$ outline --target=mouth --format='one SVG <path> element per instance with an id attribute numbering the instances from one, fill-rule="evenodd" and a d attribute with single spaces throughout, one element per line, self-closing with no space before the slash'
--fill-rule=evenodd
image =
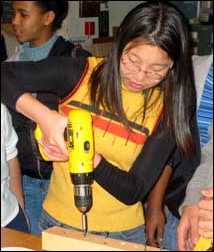
<path id="1" fill-rule="evenodd" d="M 144 89 L 143 85 L 135 82 L 129 81 L 127 81 L 126 86 L 127 84 L 127 88 L 133 91 L 140 91 Z"/>

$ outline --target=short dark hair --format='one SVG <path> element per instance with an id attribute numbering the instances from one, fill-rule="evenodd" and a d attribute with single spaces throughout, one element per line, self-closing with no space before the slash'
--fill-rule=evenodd
<path id="1" fill-rule="evenodd" d="M 55 18 L 52 24 L 52 29 L 55 31 L 61 28 L 63 20 L 65 19 L 68 13 L 68 7 L 69 9 L 68 1 L 60 0 L 55 0 L 57 1 L 50 0 L 52 1 L 35 1 L 35 4 L 45 11 L 53 11 L 55 14 Z"/>
<path id="2" fill-rule="evenodd" d="M 194 147 L 191 129 L 191 121 L 196 109 L 196 91 L 193 83 L 192 66 L 190 59 L 189 48 L 189 39 L 187 25 L 186 21 L 179 11 L 171 4 L 158 1 L 150 1 L 140 4 L 128 13 L 122 22 L 120 26 L 111 51 L 105 65 L 96 68 L 99 73 L 92 76 L 96 76 L 92 82 L 91 95 L 92 102 L 98 107 L 101 103 L 110 111 L 116 114 L 124 122 L 128 122 L 126 116 L 123 105 L 121 90 L 120 62 L 123 51 L 127 44 L 132 41 L 146 41 L 150 44 L 158 47 L 165 51 L 174 63 L 173 67 L 166 78 L 159 84 L 160 90 L 163 90 L 164 98 L 163 120 L 165 125 L 164 130 L 173 134 L 179 147 L 184 153 L 189 154 Z M 141 111 L 144 113 L 149 103 L 149 99 L 151 92 L 157 87 L 153 87 L 143 91 L 145 98 L 145 104 Z M 101 81 L 102 85 L 98 85 Z"/>

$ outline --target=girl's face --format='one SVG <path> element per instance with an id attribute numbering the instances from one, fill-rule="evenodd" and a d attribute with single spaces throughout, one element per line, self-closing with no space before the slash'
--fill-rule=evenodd
<path id="1" fill-rule="evenodd" d="M 152 45 L 139 43 L 134 45 L 134 47 L 131 41 L 125 48 L 122 55 L 121 59 L 120 68 L 121 77 L 124 84 L 127 89 L 133 92 L 140 92 L 148 88 L 154 87 L 159 84 L 162 79 L 166 76 L 170 68 L 172 67 L 173 63 L 165 51 L 158 47 Z"/>

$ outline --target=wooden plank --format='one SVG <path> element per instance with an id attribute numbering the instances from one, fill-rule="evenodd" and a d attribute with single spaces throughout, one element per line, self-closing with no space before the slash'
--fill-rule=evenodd
<path id="1" fill-rule="evenodd" d="M 42 249 L 50 251 L 146 251 L 160 251 L 160 249 L 140 244 L 127 242 L 119 240 L 112 239 L 101 236 L 91 234 L 87 234 L 85 238 L 82 232 L 70 230 L 58 227 L 52 227 L 42 232 Z"/>
<path id="2" fill-rule="evenodd" d="M 7 228 L 1 228 L 1 248 L 6 247 L 23 247 L 31 249 L 38 251 L 40 251 L 42 250 L 41 241 L 41 236 L 34 235 L 27 233 L 22 232 Z"/>

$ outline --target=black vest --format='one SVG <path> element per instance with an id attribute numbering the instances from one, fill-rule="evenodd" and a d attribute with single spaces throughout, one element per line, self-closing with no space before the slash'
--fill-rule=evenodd
<path id="1" fill-rule="evenodd" d="M 34 136 L 35 123 L 14 110 L 10 109 L 13 125 L 15 129 L 18 136 L 18 141 L 17 145 L 18 153 L 18 158 L 20 162 L 21 167 L 22 175 L 26 175 L 34 178 L 43 179 L 49 179 L 52 171 L 52 162 L 47 162 L 41 159 L 38 151 L 38 147 L 36 142 Z M 90 53 L 84 50 L 79 47 L 75 47 L 73 44 L 68 41 L 66 41 L 61 37 L 59 37 L 53 46 L 48 56 L 65 56 L 79 58 L 85 58 L 91 55 Z M 37 99 L 50 108 L 56 110 L 58 109 L 58 102 L 59 98 L 55 94 L 47 93 L 37 93 Z"/>

